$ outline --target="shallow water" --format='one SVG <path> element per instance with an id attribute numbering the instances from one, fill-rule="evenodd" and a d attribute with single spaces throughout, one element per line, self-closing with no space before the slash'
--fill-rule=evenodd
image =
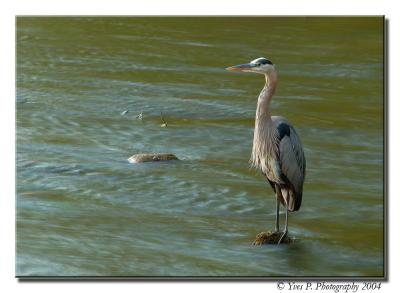
<path id="1" fill-rule="evenodd" d="M 291 276 L 360 276 L 383 277 L 384 264 L 383 209 L 383 18 L 236 18 L 147 18 L 77 18 L 18 17 L 17 22 L 17 122 L 17 213 L 16 276 L 261 276 L 268 277 Z M 261 56 L 269 57 L 276 65 L 279 72 L 279 84 L 273 103 L 273 114 L 287 117 L 295 126 L 302 139 L 307 160 L 307 172 L 301 211 L 289 215 L 290 234 L 300 239 L 295 244 L 257 247 L 250 245 L 258 232 L 273 229 L 275 205 L 273 193 L 265 179 L 249 166 L 256 101 L 264 81 L 260 75 L 224 71 L 225 67 L 251 60 Z M 140 152 L 170 152 L 179 156 L 180 161 L 130 165 L 126 158 Z M 169 127 L 161 127 L 163 115 Z"/>

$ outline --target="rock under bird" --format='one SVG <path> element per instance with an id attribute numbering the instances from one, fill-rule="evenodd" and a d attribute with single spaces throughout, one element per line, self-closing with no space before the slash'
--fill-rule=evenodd
<path id="1" fill-rule="evenodd" d="M 273 63 L 267 59 L 262 57 L 254 60 L 249 63 L 237 65 L 226 68 L 228 70 L 234 70 L 264 74 L 266 82 L 259 95 L 257 105 L 251 161 L 252 165 L 258 168 L 266 177 L 276 195 L 276 208 L 275 231 L 279 233 L 279 209 L 281 203 L 285 208 L 285 226 L 281 237 L 278 244 L 288 235 L 288 212 L 299 211 L 302 201 L 303 185 L 305 177 L 306 162 L 302 145 L 296 131 L 286 118 L 279 116 L 271 116 L 271 101 L 277 85 L 277 72 Z"/>

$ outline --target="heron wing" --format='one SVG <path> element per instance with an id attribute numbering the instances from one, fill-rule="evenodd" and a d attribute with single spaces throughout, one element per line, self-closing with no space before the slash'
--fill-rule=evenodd
<path id="1" fill-rule="evenodd" d="M 305 174 L 305 160 L 304 155 L 300 141 L 298 137 L 293 128 L 291 128 L 291 132 L 290 137 L 286 136 L 280 141 L 279 148 L 279 155 L 282 173 L 286 176 L 295 189 L 296 192 L 302 192 L 302 190 Z"/>
<path id="2" fill-rule="evenodd" d="M 301 142 L 297 133 L 293 127 L 284 119 L 280 117 L 275 121 L 277 128 L 279 136 L 279 143 L 278 153 L 280 164 L 282 174 L 286 177 L 295 190 L 295 192 L 301 194 L 302 192 L 305 175 L 306 162 Z"/>

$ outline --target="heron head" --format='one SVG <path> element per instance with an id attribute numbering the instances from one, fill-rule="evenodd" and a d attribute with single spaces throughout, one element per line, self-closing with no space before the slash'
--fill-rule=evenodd
<path id="1" fill-rule="evenodd" d="M 269 60 L 263 57 L 261 57 L 251 61 L 250 63 L 236 65 L 229 67 L 226 68 L 226 70 L 235 70 L 247 72 L 253 72 L 263 74 L 268 74 L 271 70 L 275 70 L 273 63 Z"/>

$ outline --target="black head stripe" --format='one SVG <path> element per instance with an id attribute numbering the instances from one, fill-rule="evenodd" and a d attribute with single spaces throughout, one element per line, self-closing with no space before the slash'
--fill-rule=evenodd
<path id="1" fill-rule="evenodd" d="M 258 61 L 260 62 L 258 63 L 263 64 L 267 64 L 272 65 L 272 62 L 270 60 L 266 59 L 262 59 Z"/>

